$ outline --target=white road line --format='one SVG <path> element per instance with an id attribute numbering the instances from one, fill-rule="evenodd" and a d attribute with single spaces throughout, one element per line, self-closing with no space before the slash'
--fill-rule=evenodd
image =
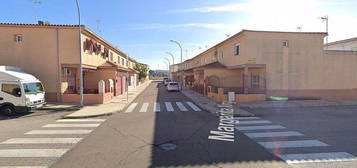
<path id="1" fill-rule="evenodd" d="M 58 135 L 63 135 L 70 134 L 68 135 L 77 134 L 88 134 L 92 132 L 92 130 L 34 130 L 30 131 L 24 134 L 29 135 L 33 134 L 38 135 L 51 135 L 49 134 Z"/>
<path id="2" fill-rule="evenodd" d="M 101 124 L 48 124 L 42 127 L 52 127 L 50 128 L 57 127 L 63 128 L 68 127 L 66 128 L 71 127 L 97 127 Z"/>
<path id="3" fill-rule="evenodd" d="M 2 144 L 72 144 L 77 143 L 82 139 L 80 138 L 12 138 L 14 139 L 10 139 L 3 142 L 0 143 Z"/>
<path id="4" fill-rule="evenodd" d="M 188 109 L 183 105 L 184 104 L 180 102 L 176 102 L 176 104 L 180 110 L 181 111 L 188 111 Z"/>
<path id="5" fill-rule="evenodd" d="M 158 103 L 154 103 L 154 107 L 153 111 L 156 112 L 160 112 L 161 111 L 160 104 Z"/>
<path id="6" fill-rule="evenodd" d="M 133 112 L 133 111 L 138 104 L 139 103 L 132 103 L 127 109 L 125 112 L 126 113 Z"/>
<path id="7" fill-rule="evenodd" d="M 266 125 L 262 126 L 236 126 L 235 128 L 240 131 L 256 130 L 263 130 L 278 129 L 285 129 L 285 127 L 278 125 Z"/>
<path id="8" fill-rule="evenodd" d="M 356 161 L 357 159 L 355 156 L 345 152 L 333 152 L 329 153 L 313 153 L 293 154 L 289 154 L 279 155 L 280 158 L 284 160 L 288 163 L 292 164 L 293 163 L 303 163 L 322 162 L 327 162 L 346 161 Z"/>
<path id="9" fill-rule="evenodd" d="M 58 157 L 62 156 L 65 152 L 69 150 L 70 149 L 0 149 L 0 157 L 7 157 L 5 158 L 14 157 Z"/>
<path id="10" fill-rule="evenodd" d="M 172 112 L 174 111 L 174 109 L 171 103 L 169 102 L 165 102 L 165 104 L 167 111 Z"/>
<path id="11" fill-rule="evenodd" d="M 56 120 L 56 122 L 103 122 L 106 120 L 104 119 L 58 119 L 60 120 Z"/>
<path id="12" fill-rule="evenodd" d="M 234 120 L 248 120 L 261 119 L 260 117 L 234 117 Z"/>
<path id="13" fill-rule="evenodd" d="M 143 103 L 143 104 L 139 112 L 147 112 L 147 111 L 149 104 L 150 103 Z"/>
<path id="14" fill-rule="evenodd" d="M 288 148 L 308 147 L 315 147 L 328 146 L 328 144 L 322 142 L 317 140 L 299 140 L 295 141 L 282 141 L 264 142 L 257 142 L 261 145 L 266 148 L 271 149 Z"/>
<path id="15" fill-rule="evenodd" d="M 201 109 L 196 106 L 196 105 L 191 102 L 185 102 L 195 111 L 201 111 Z"/>
<path id="16" fill-rule="evenodd" d="M 251 138 L 258 138 L 275 137 L 281 137 L 298 136 L 302 136 L 304 135 L 300 133 L 295 131 L 288 131 L 284 132 L 269 132 L 253 133 L 245 133 L 245 135 Z"/>
<path id="17" fill-rule="evenodd" d="M 237 121 L 236 124 L 242 125 L 257 124 L 270 124 L 271 122 L 272 121 L 264 120 L 254 120 L 252 121 Z"/>

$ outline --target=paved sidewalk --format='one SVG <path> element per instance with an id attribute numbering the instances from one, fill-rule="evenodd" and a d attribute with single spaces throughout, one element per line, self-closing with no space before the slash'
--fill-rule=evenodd
<path id="1" fill-rule="evenodd" d="M 189 98 L 196 104 L 203 109 L 211 113 L 217 113 L 218 111 L 218 105 L 219 103 L 209 98 L 190 89 L 186 88 L 182 88 L 182 91 L 181 91 L 185 96 Z M 253 114 L 240 108 L 241 107 L 237 105 L 239 104 L 233 104 L 234 114 L 232 114 L 236 117 L 250 117 L 255 115 Z"/>
<path id="2" fill-rule="evenodd" d="M 152 81 L 148 81 L 143 84 L 131 90 L 129 90 L 128 97 L 128 101 L 127 99 L 127 95 L 126 93 L 122 95 L 115 97 L 114 99 L 107 103 L 98 105 L 94 105 L 86 106 L 75 112 L 71 114 L 65 116 L 62 118 L 80 118 L 95 117 L 99 116 L 110 115 L 114 113 L 119 112 L 125 108 L 129 104 L 144 90 L 147 88 Z"/>
<path id="3" fill-rule="evenodd" d="M 243 108 L 275 108 L 294 107 L 314 107 L 333 106 L 340 106 L 357 105 L 357 100 L 291 100 L 287 101 L 265 101 L 257 102 L 243 103 L 239 103 L 239 106 Z"/>

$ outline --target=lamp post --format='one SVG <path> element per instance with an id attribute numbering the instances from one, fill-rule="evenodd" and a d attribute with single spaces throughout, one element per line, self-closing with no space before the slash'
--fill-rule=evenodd
<path id="1" fill-rule="evenodd" d="M 167 66 L 167 69 L 169 69 L 168 66 L 169 68 L 169 64 L 167 62 L 163 61 Z"/>
<path id="2" fill-rule="evenodd" d="M 328 16 L 327 14 L 326 16 L 322 17 L 319 18 L 324 22 L 325 20 L 326 24 L 326 34 L 327 32 L 326 41 L 326 45 L 328 42 L 328 19 L 329 21 Z"/>
<path id="3" fill-rule="evenodd" d="M 183 71 L 182 65 L 183 67 L 182 63 L 183 59 L 182 61 L 182 46 L 181 45 L 178 41 L 172 40 L 169 41 L 178 45 L 180 49 L 181 63 L 180 62 L 181 66 L 180 64 L 181 68 L 180 77 L 180 83 L 181 85 L 180 89 L 182 90 L 183 82 L 182 69 Z"/>
<path id="4" fill-rule="evenodd" d="M 80 71 L 79 69 L 80 73 L 80 106 L 83 106 L 84 105 L 83 100 L 83 69 L 82 62 L 83 64 L 82 51 L 83 51 L 82 40 L 81 32 L 82 32 L 81 20 L 80 9 L 79 0 L 76 0 L 77 10 L 78 14 L 78 18 L 79 34 L 79 38 L 80 54 Z"/>
<path id="5" fill-rule="evenodd" d="M 171 56 L 172 60 L 172 64 L 174 65 L 175 64 L 174 61 L 174 55 L 170 52 L 164 52 L 167 54 Z"/>

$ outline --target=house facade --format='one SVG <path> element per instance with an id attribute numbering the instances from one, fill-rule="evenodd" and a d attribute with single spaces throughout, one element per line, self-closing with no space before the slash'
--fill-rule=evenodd
<path id="1" fill-rule="evenodd" d="M 79 95 L 80 77 L 79 79 L 80 55 L 81 47 L 79 43 L 79 27 L 76 25 L 59 25 L 37 24 L 8 24 L 4 23 L 0 25 L 0 64 L 19 67 L 26 72 L 33 74 L 42 81 L 46 91 L 46 101 L 53 102 L 62 102 L 75 103 L 79 102 Z M 82 26 L 81 38 L 82 40 L 82 56 L 84 95 L 84 104 L 95 104 L 107 102 L 114 97 L 124 93 L 131 87 L 135 87 L 137 84 L 138 72 L 133 69 L 133 65 L 137 62 L 87 28 Z"/>
<path id="2" fill-rule="evenodd" d="M 292 99 L 322 99 L 357 98 L 357 52 L 351 51 L 344 51 L 324 50 L 323 38 L 327 35 L 326 33 L 312 32 L 284 32 L 244 30 L 181 64 L 177 64 L 178 70 L 171 74 L 175 80 L 183 80 L 185 86 L 218 101 L 228 101 L 228 92 L 235 92 L 234 102 L 242 102 L 264 100 L 270 96 L 288 97 Z"/>

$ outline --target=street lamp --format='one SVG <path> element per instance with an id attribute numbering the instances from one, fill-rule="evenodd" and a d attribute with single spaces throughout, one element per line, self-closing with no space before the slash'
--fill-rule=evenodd
<path id="1" fill-rule="evenodd" d="M 182 68 L 183 70 L 182 65 L 183 67 L 182 62 L 183 64 L 182 59 L 182 46 L 181 45 L 178 41 L 172 40 L 169 41 L 178 45 L 180 49 L 181 63 L 181 70 L 180 75 L 181 73 L 180 77 L 181 75 L 180 79 L 180 83 L 181 85 L 180 89 L 182 90 L 183 82 L 182 70 Z"/>
<path id="2" fill-rule="evenodd" d="M 76 0 L 77 10 L 78 14 L 78 18 L 79 34 L 79 38 L 80 54 L 80 106 L 83 106 L 84 105 L 83 100 L 83 68 L 82 64 L 83 60 L 82 55 L 83 48 L 82 43 L 82 38 L 81 34 L 82 30 L 81 22 L 80 9 L 79 0 Z"/>
<path id="3" fill-rule="evenodd" d="M 169 68 L 169 64 L 167 62 L 163 61 L 167 66 L 167 69 L 169 69 L 168 66 Z"/>
<path id="4" fill-rule="evenodd" d="M 164 52 L 167 54 L 171 56 L 172 60 L 172 64 L 176 64 L 174 62 L 174 55 L 170 52 Z"/>
<path id="5" fill-rule="evenodd" d="M 326 16 L 322 17 L 319 18 L 324 22 L 326 22 L 326 34 L 327 32 L 326 41 L 326 45 L 328 42 L 328 19 L 329 21 L 328 16 L 327 14 Z"/>

